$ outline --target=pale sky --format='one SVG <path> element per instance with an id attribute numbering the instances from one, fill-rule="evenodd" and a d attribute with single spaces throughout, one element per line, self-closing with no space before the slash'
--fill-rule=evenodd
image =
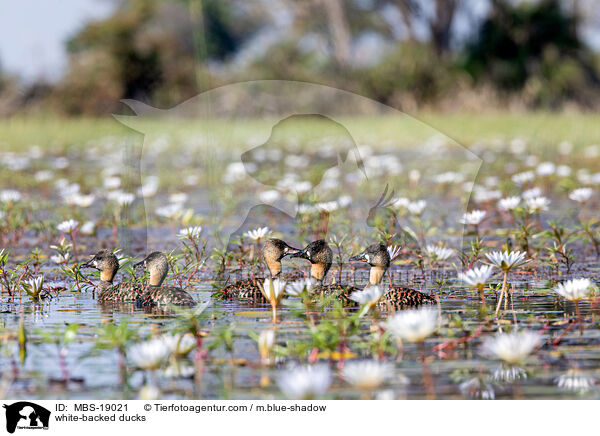
<path id="1" fill-rule="evenodd" d="M 16 75 L 28 82 L 41 78 L 52 80 L 59 78 L 65 68 L 67 60 L 64 43 L 71 36 L 88 21 L 108 16 L 114 7 L 114 2 L 110 0 L 0 0 L 0 68 Z"/>

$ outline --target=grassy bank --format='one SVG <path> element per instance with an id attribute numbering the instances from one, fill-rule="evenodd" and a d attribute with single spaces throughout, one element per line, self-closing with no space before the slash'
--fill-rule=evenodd
<path id="1" fill-rule="evenodd" d="M 600 143 L 600 114 L 562 114 L 542 112 L 516 114 L 511 113 L 461 114 L 422 113 L 409 117 L 380 117 L 338 118 L 360 142 L 363 137 L 392 138 L 396 141 L 410 143 L 428 138 L 437 132 L 443 133 L 462 144 L 469 145 L 477 141 L 521 137 L 529 140 L 532 145 L 547 146 L 567 140 L 577 146 Z M 38 117 L 16 117 L 0 121 L 0 142 L 5 150 L 17 150 L 29 145 L 58 146 L 79 144 L 109 136 L 137 135 L 135 131 L 125 126 L 113 118 L 60 118 Z M 184 120 L 159 120 L 138 118 L 131 122 L 141 131 L 178 136 L 185 136 L 200 132 L 208 132 L 211 137 L 225 139 L 224 143 L 234 147 L 256 132 L 268 132 L 276 120 L 237 120 L 233 123 L 225 120 L 196 121 Z"/>

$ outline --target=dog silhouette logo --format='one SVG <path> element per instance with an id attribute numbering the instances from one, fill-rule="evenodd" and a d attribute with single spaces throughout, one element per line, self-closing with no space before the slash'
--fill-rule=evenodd
<path id="1" fill-rule="evenodd" d="M 17 428 L 22 429 L 48 429 L 50 416 L 51 412 L 43 407 L 31 402 L 22 401 L 8 405 L 4 404 L 3 406 L 6 410 L 6 428 L 9 433 L 14 433 Z"/>

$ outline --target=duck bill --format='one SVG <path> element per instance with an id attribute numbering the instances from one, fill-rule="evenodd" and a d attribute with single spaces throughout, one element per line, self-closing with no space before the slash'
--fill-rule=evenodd
<path id="1" fill-rule="evenodd" d="M 350 258 L 349 257 L 349 261 L 361 261 L 365 262 L 367 261 L 365 257 L 365 251 L 362 252 Z"/>
<path id="2" fill-rule="evenodd" d="M 139 268 L 144 266 L 145 259 L 133 265 L 134 270 L 135 268 Z"/>
<path id="3" fill-rule="evenodd" d="M 289 256 L 294 257 L 294 255 L 299 253 L 299 252 L 303 250 L 294 247 L 288 246 L 285 248 L 285 252 L 283 257 Z"/>
<path id="4" fill-rule="evenodd" d="M 95 265 L 92 262 L 94 261 L 94 257 L 86 262 L 81 264 L 80 267 L 81 268 L 95 268 L 97 269 Z"/>
<path id="5" fill-rule="evenodd" d="M 308 252 L 308 247 L 298 251 L 295 253 L 290 255 L 290 258 L 297 258 L 308 259 L 307 250 Z"/>

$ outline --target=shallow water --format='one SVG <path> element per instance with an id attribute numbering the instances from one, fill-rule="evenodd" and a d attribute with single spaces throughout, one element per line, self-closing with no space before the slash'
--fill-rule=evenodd
<path id="1" fill-rule="evenodd" d="M 501 320 L 483 324 L 477 314 L 480 303 L 474 292 L 450 285 L 440 290 L 429 285 L 425 290 L 439 297 L 444 327 L 424 344 L 427 368 L 431 373 L 431 387 L 428 395 L 423 376 L 422 351 L 412 344 L 404 344 L 401 357 L 387 354 L 385 359 L 393 363 L 394 371 L 380 388 L 372 392 L 360 392 L 337 377 L 325 398 L 432 398 L 445 399 L 493 397 L 498 398 L 597 398 L 596 378 L 600 351 L 600 333 L 596 315 L 589 312 L 590 303 L 582 304 L 581 308 L 587 319 L 583 336 L 573 327 L 555 347 L 552 343 L 568 326 L 566 315 L 573 316 L 574 306 L 561 301 L 539 281 L 515 282 L 513 309 L 520 329 L 543 331 L 544 345 L 518 369 L 504 367 L 497 361 L 488 360 L 479 353 L 480 340 L 514 321 L 511 306 Z M 118 355 L 114 349 L 92 350 L 96 337 L 95 328 L 106 322 L 120 323 L 126 320 L 144 336 L 152 331 L 170 331 L 176 320 L 176 316 L 148 313 L 127 305 L 116 305 L 109 309 L 98 306 L 91 292 L 65 292 L 38 306 L 28 302 L 7 304 L 0 316 L 6 331 L 16 332 L 22 311 L 28 336 L 27 356 L 22 367 L 15 361 L 18 355 L 16 341 L 11 341 L 5 347 L 2 360 L 3 384 L 18 372 L 4 395 L 10 397 L 27 396 L 31 398 L 135 398 L 147 375 L 130 367 L 129 388 L 119 385 Z M 249 304 L 233 301 L 214 301 L 209 309 L 211 317 L 205 326 L 206 332 L 227 324 L 234 326 L 234 347 L 232 355 L 221 347 L 208 353 L 199 395 L 191 378 L 169 379 L 162 376 L 156 377 L 164 398 L 282 398 L 275 381 L 287 365 L 282 360 L 272 368 L 262 368 L 256 344 L 246 333 L 272 327 L 270 306 L 261 303 Z M 76 340 L 68 345 L 67 366 L 70 377 L 82 380 L 65 385 L 51 382 L 62 377 L 57 344 L 40 342 L 44 333 L 71 323 L 79 323 Z M 281 345 L 292 339 L 307 339 L 307 324 L 283 305 L 278 310 L 279 321 L 276 327 L 276 342 Z M 579 370 L 572 378 L 588 387 L 571 390 L 557 385 L 559 378 L 575 367 Z M 453 348 L 438 349 L 440 344 L 464 336 L 463 331 L 475 331 L 480 327 L 480 335 Z M 189 289 L 197 300 L 206 301 L 212 294 L 212 283 L 202 282 Z M 365 339 L 376 317 L 385 318 L 385 313 L 364 318 L 360 338 Z M 350 339 L 350 348 L 358 358 L 368 356 L 356 337 Z M 487 296 L 488 306 L 495 307 L 496 300 L 490 291 Z M 338 361 L 330 363 L 335 375 Z M 192 364 L 193 352 L 186 358 Z M 210 346 L 210 334 L 205 343 Z"/>

